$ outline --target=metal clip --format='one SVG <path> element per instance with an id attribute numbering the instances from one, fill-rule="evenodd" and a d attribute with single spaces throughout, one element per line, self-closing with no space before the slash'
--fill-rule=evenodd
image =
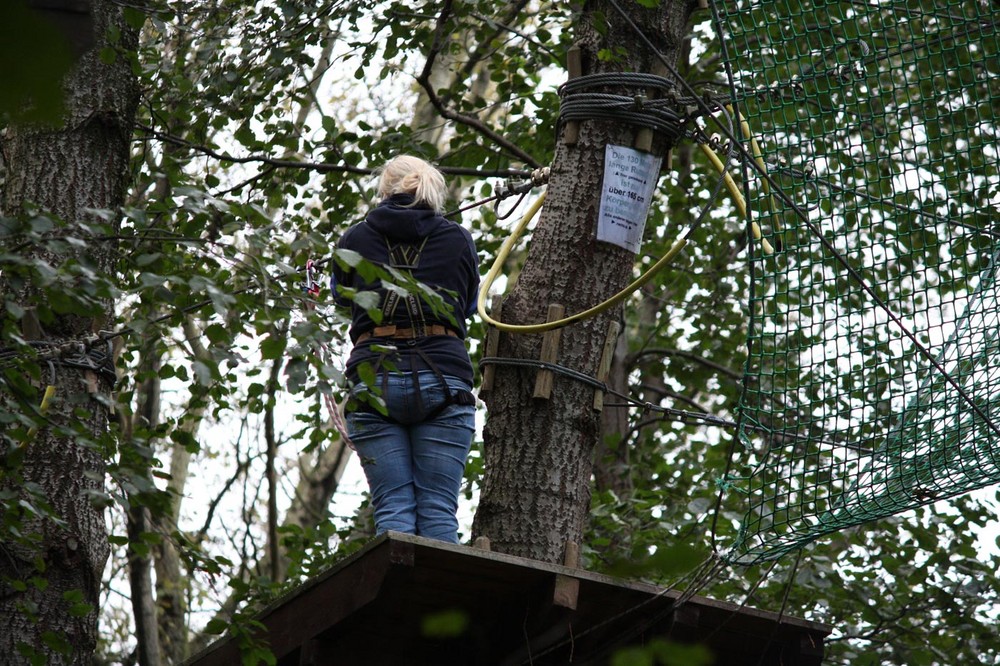
<path id="1" fill-rule="evenodd" d="M 318 298 L 321 289 L 319 283 L 316 279 L 318 272 L 312 259 L 306 261 L 305 275 L 305 279 L 302 285 L 303 291 L 312 298 Z"/>

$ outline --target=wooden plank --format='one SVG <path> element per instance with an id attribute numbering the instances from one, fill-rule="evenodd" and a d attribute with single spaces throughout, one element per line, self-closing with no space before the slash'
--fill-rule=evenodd
<path id="1" fill-rule="evenodd" d="M 311 580 L 258 615 L 281 666 L 338 666 L 345 663 L 395 664 L 400 663 L 467 664 L 522 663 L 530 657 L 534 666 L 554 666 L 569 663 L 605 663 L 611 650 L 639 644 L 658 636 L 681 642 L 705 644 L 717 663 L 738 666 L 780 663 L 784 666 L 820 666 L 829 626 L 789 616 L 695 596 L 681 603 L 683 592 L 554 564 L 392 532 L 379 536 L 360 551 Z M 240 663 L 237 641 L 230 637 L 187 663 L 202 666 Z M 468 628 L 458 636 L 427 636 L 425 621 L 450 612 L 466 619 Z M 574 610 L 554 603 L 552 582 L 557 576 L 574 580 L 579 587 Z M 567 544 L 564 563 L 574 563 L 574 545 Z"/>
<path id="2" fill-rule="evenodd" d="M 547 363 L 555 364 L 558 360 L 558 354 L 561 337 L 561 327 L 544 332 L 540 356 L 540 360 Z M 533 398 L 544 399 L 550 399 L 553 386 L 554 374 L 551 370 L 541 369 L 536 374 Z M 551 322 L 563 318 L 565 311 L 565 306 L 554 303 L 548 306 L 547 321 Z"/>
<path id="3" fill-rule="evenodd" d="M 485 357 L 496 357 L 498 349 L 500 332 L 498 328 L 490 326 L 487 333 L 484 354 Z M 487 364 L 483 369 L 482 378 L 480 388 L 480 396 L 493 390 L 495 373 L 495 364 Z M 494 295 L 491 300 L 491 306 L 490 313 L 491 317 L 497 321 L 502 321 L 502 295 Z"/>
<path id="4" fill-rule="evenodd" d="M 574 44 L 567 52 L 567 64 L 568 78 L 571 79 L 582 76 L 582 56 L 580 47 Z M 567 121 L 563 131 L 562 140 L 565 145 L 573 145 L 577 143 L 579 135 L 579 121 Z"/>
<path id="5" fill-rule="evenodd" d="M 553 593 L 553 605 L 572 610 L 576 610 L 578 606 L 580 579 L 562 574 L 556 574 Z M 579 545 L 569 539 L 565 544 L 564 565 L 576 569 L 579 565 Z"/>
<path id="6" fill-rule="evenodd" d="M 597 380 L 603 383 L 607 381 L 612 363 L 616 345 L 621 326 L 618 321 L 612 321 L 609 324 L 602 350 L 601 356 L 596 376 Z M 604 391 L 600 389 L 595 389 L 593 404 L 593 409 L 599 412 L 603 410 L 603 405 Z"/>

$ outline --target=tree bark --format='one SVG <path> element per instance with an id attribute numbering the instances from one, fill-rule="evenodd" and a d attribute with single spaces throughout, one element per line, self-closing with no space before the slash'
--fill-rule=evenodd
<path id="1" fill-rule="evenodd" d="M 551 400 L 532 399 L 535 372 L 498 365 L 494 390 L 487 398 L 489 414 L 484 433 L 486 469 L 472 535 L 489 537 L 494 550 L 550 562 L 562 562 L 566 541 L 581 542 L 588 515 L 593 452 L 601 433 L 599 413 L 593 410 L 593 387 L 557 375 Z M 632 276 L 635 256 L 626 250 L 594 240 L 606 144 L 633 145 L 634 127 L 611 121 L 584 121 L 576 145 L 558 145 L 551 171 L 547 199 L 524 267 L 516 285 L 503 304 L 503 319 L 514 324 L 544 321 L 548 303 L 561 303 L 568 313 L 578 312 L 605 300 L 626 286 Z M 575 25 L 585 73 L 616 71 L 650 72 L 655 59 L 607 0 L 588 1 Z M 595 376 L 609 323 L 621 316 L 619 307 L 564 329 L 557 363 L 588 375 Z M 684 38 L 691 5 L 667 0 L 651 10 L 629 2 L 626 10 L 662 54 L 675 61 Z M 539 359 L 541 335 L 503 334 L 497 356 L 519 359 Z M 621 55 L 613 62 L 598 59 L 599 50 Z M 662 155 L 668 146 L 660 137 L 654 143 L 654 152 Z"/>
<path id="2" fill-rule="evenodd" d="M 28 664 L 32 654 L 50 664 L 88 664 L 95 649 L 101 577 L 109 550 L 102 504 L 91 499 L 105 497 L 104 482 L 105 463 L 97 443 L 108 434 L 107 396 L 112 386 L 103 376 L 55 364 L 55 398 L 48 413 L 49 424 L 24 446 L 25 457 L 17 478 L 6 476 L 3 489 L 27 501 L 32 486 L 52 510 L 24 513 L 21 533 L 39 535 L 38 542 L 5 542 L 0 560 L 0 653 L 7 664 Z M 137 81 L 126 58 L 119 55 L 111 65 L 101 61 L 98 54 L 112 26 L 120 36 L 117 47 L 134 51 L 138 33 L 123 22 L 120 6 L 107 0 L 93 0 L 90 4 L 97 47 L 86 53 L 65 81 L 66 117 L 62 127 L 10 126 L 0 140 L 0 148 L 5 156 L 6 180 L 0 212 L 11 217 L 21 216 L 29 203 L 62 220 L 69 229 L 98 219 L 89 209 L 116 210 L 123 202 L 127 186 L 130 143 L 138 97 Z M 59 343 L 83 340 L 112 316 L 112 303 L 108 302 L 100 315 L 63 315 L 32 327 L 36 342 Z M 108 242 L 91 241 L 80 255 L 93 266 L 95 275 L 114 274 L 115 248 Z M 27 309 L 38 305 L 39 288 L 2 282 L 0 296 Z M 30 258 L 43 260 L 58 268 L 68 255 L 33 246 L 26 251 Z M 44 580 L 24 587 L 15 581 Z"/>

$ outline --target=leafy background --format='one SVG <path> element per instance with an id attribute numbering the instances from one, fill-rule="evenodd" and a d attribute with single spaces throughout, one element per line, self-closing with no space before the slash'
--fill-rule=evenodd
<path id="1" fill-rule="evenodd" d="M 212 0 L 207 2 L 160 2 L 123 11 L 142 30 L 139 50 L 108 52 L 106 58 L 128 58 L 144 89 L 132 166 L 134 179 L 120 232 L 118 272 L 99 276 L 77 261 L 55 266 L 23 259 L 18 245 L 3 243 L 3 271 L 36 283 L 53 312 L 86 312 L 108 295 L 119 301 L 115 331 L 124 327 L 117 423 L 93 444 L 104 452 L 111 474 L 106 497 L 115 545 L 104 583 L 99 663 L 128 663 L 134 644 L 126 559 L 130 551 L 154 562 L 165 649 L 175 661 L 232 623 L 247 637 L 254 608 L 360 545 L 371 527 L 362 502 L 348 500 L 349 516 L 331 513 L 342 463 L 339 434 L 327 422 L 322 393 L 339 398 L 339 360 L 345 349 L 346 321 L 324 302 L 308 308 L 299 285 L 307 258 L 326 259 L 338 234 L 363 216 L 372 199 L 370 169 L 403 150 L 432 159 L 452 174 L 454 205 L 492 194 L 508 174 L 550 161 L 558 131 L 558 84 L 564 80 L 563 57 L 573 38 L 570 3 L 519 0 L 501 5 L 483 0 L 454 4 L 446 25 L 437 25 L 440 3 L 342 2 Z M 994 498 L 990 493 L 965 496 L 835 534 L 778 563 L 729 568 L 701 593 L 833 624 L 828 663 L 879 664 L 992 663 L 1000 653 L 995 631 L 997 550 L 977 536 L 993 522 Z M 588 568 L 675 585 L 716 547 L 725 547 L 742 518 L 738 506 L 715 507 L 733 443 L 732 429 L 676 421 L 660 412 L 608 408 L 607 457 L 627 464 L 627 478 L 598 483 L 584 556 Z M 628 303 L 616 369 L 617 385 L 650 404 L 735 418 L 746 357 L 749 281 L 747 231 L 727 201 L 714 206 L 680 260 Z M 647 226 L 637 272 L 664 253 L 708 201 L 717 178 L 692 144 L 678 145 Z M 699 12 L 681 71 L 693 84 L 726 90 L 710 12 Z M 31 244 L 81 244 L 108 233 L 98 225 L 72 227 L 40 215 L 5 222 L 5 233 Z M 459 216 L 474 233 L 484 264 L 494 255 L 511 225 L 486 206 Z M 45 371 L 24 349 L 9 301 L 3 331 L 4 349 L 23 352 L 7 359 L 6 381 Z M 3 404 L 2 421 L 21 434 L 39 420 L 34 400 Z M 467 498 L 474 504 L 480 470 L 475 452 L 469 464 Z M 423 69 L 435 36 L 443 36 L 434 69 Z M 148 508 L 151 523 L 136 531 L 135 510 Z M 316 352 L 317 341 L 329 347 L 329 357 Z M 791 8 L 786 24 L 804 19 Z M 520 255 L 505 270 L 515 277 Z"/>

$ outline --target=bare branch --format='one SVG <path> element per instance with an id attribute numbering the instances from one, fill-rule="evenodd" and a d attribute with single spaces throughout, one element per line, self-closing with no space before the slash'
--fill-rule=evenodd
<path id="1" fill-rule="evenodd" d="M 267 165 L 275 168 L 304 169 L 320 172 L 336 172 L 369 175 L 374 173 L 374 169 L 341 164 L 323 163 L 275 158 L 264 155 L 250 155 L 241 157 L 219 151 L 207 146 L 196 144 L 179 137 L 158 130 L 148 125 L 136 125 L 148 135 L 137 138 L 140 142 L 154 139 L 169 144 L 183 147 L 220 161 L 242 164 L 254 163 Z M 440 166 L 439 170 L 446 174 L 463 176 L 508 178 L 513 177 L 522 178 L 530 176 L 531 171 L 522 169 L 507 169 L 485 170 L 470 168 Z M 532 157 L 524 155 L 523 160 L 534 168 L 540 166 Z M 497 137 L 498 143 L 508 144 L 501 137 Z M 483 125 L 486 132 L 491 131 Z M 472 120 L 482 125 L 477 119 Z"/>
<path id="2" fill-rule="evenodd" d="M 443 5 L 436 24 L 434 41 L 428 54 L 423 70 L 416 79 L 427 95 L 430 102 L 444 118 L 469 126 L 497 145 L 533 168 L 538 168 L 542 166 L 535 158 L 494 131 L 477 118 L 460 113 L 448 108 L 437 94 L 430 82 L 430 75 L 435 61 L 443 46 L 446 25 L 450 15 L 452 4 L 451 0 L 447 0 Z"/>
<path id="3" fill-rule="evenodd" d="M 646 348 L 636 353 L 629 360 L 629 366 L 636 364 L 642 357 L 651 356 L 677 357 L 692 361 L 714 370 L 721 374 L 736 380 L 742 380 L 743 374 L 717 363 L 693 352 L 669 348 Z"/>

